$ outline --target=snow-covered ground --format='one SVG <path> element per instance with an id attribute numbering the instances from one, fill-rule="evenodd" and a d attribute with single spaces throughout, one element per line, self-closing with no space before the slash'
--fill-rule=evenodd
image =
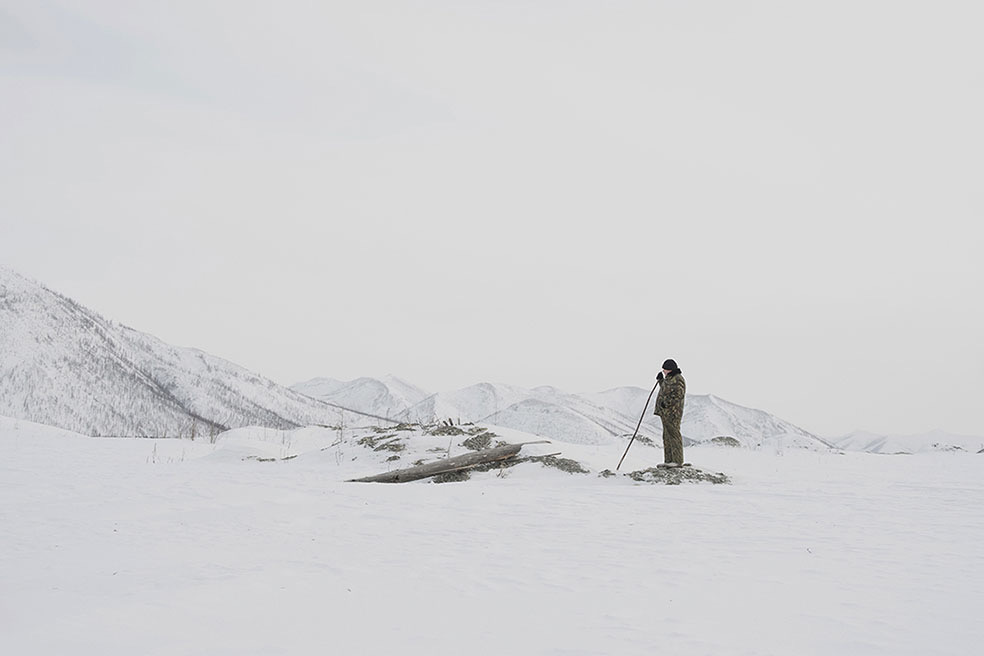
<path id="1" fill-rule="evenodd" d="M 357 484 L 343 480 L 384 470 L 444 447 L 459 455 L 461 437 L 413 435 L 403 453 L 357 446 L 358 431 L 240 429 L 206 441 L 90 438 L 21 421 L 0 419 L 0 654 L 384 654 L 883 654 L 976 654 L 984 642 L 984 475 L 984 454 L 946 453 L 893 456 L 783 449 L 690 448 L 686 457 L 697 466 L 731 475 L 733 485 L 650 485 L 596 474 L 617 464 L 625 443 L 599 446 L 554 444 L 523 447 L 534 453 L 560 452 L 593 468 L 591 475 L 569 474 L 534 463 L 475 475 L 468 483 Z M 660 460 L 659 450 L 636 443 L 621 471 L 647 468 Z M 494 428 L 503 440 L 523 438 Z"/>

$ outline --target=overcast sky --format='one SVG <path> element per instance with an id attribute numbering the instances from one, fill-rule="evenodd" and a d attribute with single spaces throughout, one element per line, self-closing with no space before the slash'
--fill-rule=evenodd
<path id="1" fill-rule="evenodd" d="M 392 373 L 435 392 L 485 381 L 593 392 L 625 384 L 648 388 L 664 357 L 676 357 L 692 391 L 766 410 L 824 436 L 859 430 L 909 433 L 935 429 L 984 435 L 984 265 L 984 46 L 981 2 L 829 1 L 822 2 L 328 1 L 278 2 L 8 1 L 0 5 L 0 261 L 111 318 L 175 344 L 201 348 L 289 385 L 318 375 L 346 379 Z"/>

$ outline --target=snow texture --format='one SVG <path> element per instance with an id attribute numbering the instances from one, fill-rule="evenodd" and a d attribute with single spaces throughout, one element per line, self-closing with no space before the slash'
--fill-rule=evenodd
<path id="1" fill-rule="evenodd" d="M 893 457 L 819 450 L 688 448 L 688 460 L 708 471 L 727 472 L 732 485 L 635 483 L 626 473 L 652 467 L 661 451 L 634 445 L 619 476 L 601 477 L 620 457 L 625 441 L 606 445 L 530 444 L 531 453 L 560 452 L 587 464 L 591 474 L 570 474 L 530 462 L 506 470 L 475 473 L 467 483 L 360 484 L 343 482 L 419 456 L 460 455 L 465 435 L 428 435 L 415 430 L 242 428 L 207 439 L 92 438 L 19 420 L 0 419 L 0 518 L 0 647 L 8 654 L 264 654 L 378 653 L 583 655 L 612 654 L 818 655 L 847 654 L 906 656 L 977 654 L 984 639 L 984 587 L 981 456 L 956 452 Z M 506 432 L 497 437 L 520 442 L 523 434 Z"/>

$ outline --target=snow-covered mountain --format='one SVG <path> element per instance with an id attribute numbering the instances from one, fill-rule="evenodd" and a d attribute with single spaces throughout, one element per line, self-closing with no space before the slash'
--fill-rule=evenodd
<path id="1" fill-rule="evenodd" d="M 774 440 L 781 440 L 786 446 L 806 448 L 835 448 L 830 442 L 784 420 L 778 418 L 767 412 L 742 406 L 711 395 L 688 395 L 687 404 L 682 427 L 682 432 L 693 437 L 700 442 L 720 436 L 729 436 L 735 438 L 744 446 L 755 447 Z"/>
<path id="2" fill-rule="evenodd" d="M 712 395 L 688 395 L 681 430 L 684 436 L 694 442 L 703 442 L 718 437 L 732 437 L 745 447 L 757 447 L 768 441 L 782 439 L 785 445 L 809 448 L 831 448 L 831 444 L 816 435 L 764 411 L 750 408 L 733 403 Z M 622 387 L 595 394 L 587 395 L 595 403 L 606 406 L 623 413 L 634 413 L 638 422 L 638 417 L 651 391 L 633 387 Z M 652 416 L 652 403 L 650 403 L 643 425 L 652 424 L 659 432 L 659 419 Z"/>
<path id="3" fill-rule="evenodd" d="M 232 427 L 255 425 L 284 428 L 336 422 L 339 410 L 200 350 L 171 346 L 148 334 L 122 326 L 6 268 L 0 267 L 0 415 L 33 421 L 90 435 L 183 435 L 213 433 Z"/>
<path id="4" fill-rule="evenodd" d="M 984 450 L 984 437 L 952 434 L 937 430 L 921 434 L 897 435 L 881 435 L 863 431 L 857 431 L 832 440 L 837 447 L 846 450 L 885 454 L 909 454 L 934 451 L 963 451 L 976 453 Z"/>
<path id="5" fill-rule="evenodd" d="M 458 423 L 478 422 L 528 398 L 531 394 L 527 389 L 505 384 L 480 383 L 460 389 L 431 395 L 417 404 L 407 407 L 400 416 L 405 420 L 418 422 L 448 419 Z"/>
<path id="6" fill-rule="evenodd" d="M 546 386 L 531 389 L 485 382 L 449 392 L 431 393 L 394 376 L 344 381 L 321 377 L 286 388 L 230 362 L 195 349 L 171 346 L 152 336 L 118 324 L 6 268 L 0 267 L 0 415 L 42 423 L 90 435 L 168 435 L 214 434 L 225 429 L 253 425 L 286 429 L 300 426 L 398 422 L 423 423 L 441 421 L 490 424 L 563 442 L 594 445 L 605 444 L 627 437 L 635 430 L 650 390 L 636 387 L 622 387 L 596 393 L 574 394 Z M 905 436 L 883 436 L 857 432 L 829 442 L 769 413 L 731 403 L 713 395 L 688 395 L 682 430 L 687 445 L 726 436 L 749 448 L 775 441 L 792 447 L 844 449 L 888 453 L 959 449 L 977 452 L 984 444 L 984 438 L 935 433 Z M 662 427 L 648 405 L 638 434 L 660 441 Z"/>
<path id="7" fill-rule="evenodd" d="M 292 389 L 308 396 L 345 408 L 355 408 L 368 414 L 386 418 L 395 418 L 409 408 L 429 397 L 430 393 L 394 376 L 388 376 L 382 379 L 369 378 L 365 377 L 346 382 L 330 378 L 317 378 L 293 385 Z"/>
<path id="8" fill-rule="evenodd" d="M 293 387 L 299 391 L 314 392 L 318 380 L 331 381 L 322 385 L 330 392 L 319 397 L 341 406 L 375 414 L 385 409 L 384 416 L 408 422 L 419 423 L 449 420 L 454 423 L 475 423 L 490 424 L 570 443 L 587 444 L 606 444 L 634 433 L 651 390 L 634 387 L 623 387 L 597 393 L 573 394 L 548 386 L 529 389 L 505 384 L 481 383 L 453 391 L 431 394 L 414 403 L 411 396 L 401 389 L 410 385 L 398 379 L 377 380 L 362 378 L 347 384 L 324 378 Z M 686 444 L 702 442 L 721 436 L 733 437 L 744 446 L 755 447 L 780 438 L 786 446 L 825 449 L 832 446 L 817 436 L 763 411 L 744 407 L 710 395 L 688 395 L 682 430 Z M 639 432 L 641 436 L 659 439 L 662 431 L 659 419 L 653 415 L 651 402 L 645 412 Z M 391 380 L 397 380 L 398 386 L 391 386 Z"/>
<path id="9" fill-rule="evenodd" d="M 313 398 L 324 400 L 328 398 L 339 389 L 349 384 L 349 382 L 343 381 L 337 379 L 324 377 L 319 377 L 300 383 L 291 386 L 291 388 Z"/>
<path id="10" fill-rule="evenodd" d="M 553 387 L 536 387 L 529 392 L 529 398 L 482 420 L 492 423 L 565 441 L 593 444 L 604 444 L 615 438 L 631 436 L 635 431 L 647 393 L 643 392 L 641 403 L 635 409 L 635 416 L 604 404 L 586 395 L 568 393 Z M 658 438 L 662 432 L 661 425 L 650 407 L 639 430 L 640 437 Z M 684 434 L 685 443 L 689 445 L 693 440 L 691 436 Z"/>

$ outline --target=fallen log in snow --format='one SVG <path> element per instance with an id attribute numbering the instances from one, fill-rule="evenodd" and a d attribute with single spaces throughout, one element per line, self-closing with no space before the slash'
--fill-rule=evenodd
<path id="1" fill-rule="evenodd" d="M 516 456 L 524 445 L 531 444 L 550 443 L 544 439 L 543 441 L 527 442 L 516 444 L 510 444 L 474 452 L 412 467 L 356 479 L 352 479 L 347 482 L 378 482 L 393 483 L 406 482 L 434 476 L 445 473 L 469 469 L 487 463 L 510 459 Z"/>

